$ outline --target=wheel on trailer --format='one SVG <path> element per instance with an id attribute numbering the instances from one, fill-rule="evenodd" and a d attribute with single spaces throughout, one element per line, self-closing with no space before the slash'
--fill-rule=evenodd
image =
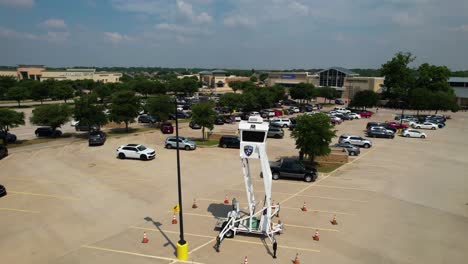
<path id="1" fill-rule="evenodd" d="M 234 231 L 232 230 L 230 230 L 226 232 L 224 236 L 224 237 L 229 238 L 233 238 L 234 236 Z M 225 226 L 226 228 L 227 222 L 224 222 L 222 226 L 221 232 L 223 229 L 224 231 Z"/>

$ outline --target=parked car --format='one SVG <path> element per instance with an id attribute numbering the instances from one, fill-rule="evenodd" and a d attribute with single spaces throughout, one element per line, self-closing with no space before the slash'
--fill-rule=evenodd
<path id="1" fill-rule="evenodd" d="M 439 119 L 426 118 L 425 122 L 433 123 L 437 125 L 439 129 L 440 128 L 444 128 L 446 124 L 444 123 L 446 122 L 444 122 Z"/>
<path id="2" fill-rule="evenodd" d="M 0 142 L 1 144 L 1 140 L 5 140 L 3 141 L 8 144 L 9 143 L 13 143 L 17 141 L 17 139 L 16 135 L 10 133 L 2 130 L 0 130 Z"/>
<path id="3" fill-rule="evenodd" d="M 184 137 L 179 137 L 179 147 L 180 149 L 191 150 L 195 150 L 197 146 L 195 142 L 188 139 Z M 165 142 L 165 147 L 168 149 L 177 148 L 177 138 L 175 137 L 168 137 Z"/>
<path id="4" fill-rule="evenodd" d="M 279 125 L 281 127 L 285 128 L 290 126 L 291 124 L 291 120 L 288 118 L 273 118 L 271 121 L 271 123 L 275 123 Z"/>
<path id="5" fill-rule="evenodd" d="M 202 127 L 198 124 L 192 121 L 189 123 L 189 127 L 193 129 L 201 129 Z"/>
<path id="6" fill-rule="evenodd" d="M 427 129 L 436 130 L 438 127 L 438 125 L 433 123 L 427 122 L 419 123 L 411 122 L 410 124 L 412 128 L 421 129 Z"/>
<path id="7" fill-rule="evenodd" d="M 361 119 L 361 115 L 357 113 L 350 113 L 347 115 L 351 118 L 349 119 Z"/>
<path id="8" fill-rule="evenodd" d="M 75 130 L 78 131 L 94 131 L 99 130 L 99 127 L 96 125 L 90 125 L 90 126 L 86 124 L 84 124 L 80 122 L 79 121 L 76 125 L 75 123 Z"/>
<path id="9" fill-rule="evenodd" d="M 220 138 L 218 146 L 224 148 L 240 148 L 240 140 L 238 136 L 225 135 Z"/>
<path id="10" fill-rule="evenodd" d="M 338 143 L 334 145 L 331 147 L 341 148 L 347 152 L 349 156 L 356 156 L 360 154 L 360 148 L 349 143 Z"/>
<path id="11" fill-rule="evenodd" d="M 337 113 L 332 115 L 336 117 L 337 117 L 344 121 L 345 120 L 350 120 L 351 118 L 347 115 L 349 114 Z"/>
<path id="12" fill-rule="evenodd" d="M 5 145 L 1 144 L 0 145 L 0 159 L 2 159 L 7 156 L 8 156 L 8 149 Z"/>
<path id="13" fill-rule="evenodd" d="M 149 123 L 153 124 L 157 122 L 157 119 L 153 116 L 145 114 L 141 115 L 140 115 L 137 120 L 139 124 L 140 123 Z"/>
<path id="14" fill-rule="evenodd" d="M 289 109 L 294 113 L 299 113 L 300 111 L 301 110 L 297 107 L 290 107 Z"/>
<path id="15" fill-rule="evenodd" d="M 104 144 L 106 140 L 106 133 L 105 133 L 101 131 L 94 131 L 90 133 L 88 139 L 89 146 L 98 145 L 104 145 Z"/>
<path id="16" fill-rule="evenodd" d="M 7 194 L 6 188 L 2 185 L 0 185 L 0 197 L 6 196 Z"/>
<path id="17" fill-rule="evenodd" d="M 161 124 L 160 129 L 163 134 L 172 134 L 174 132 L 174 128 L 172 124 L 169 122 L 164 122 L 166 123 Z"/>
<path id="18" fill-rule="evenodd" d="M 372 112 L 368 111 L 358 111 L 360 112 L 356 112 L 363 118 L 370 118 L 372 116 Z"/>
<path id="19" fill-rule="evenodd" d="M 288 178 L 301 179 L 307 182 L 312 182 L 316 180 L 318 176 L 316 168 L 311 167 L 307 167 L 300 161 L 295 159 L 289 158 L 284 158 L 278 160 L 274 162 L 270 162 L 270 167 L 272 174 L 272 179 L 277 180 L 281 178 Z M 260 176 L 263 177 L 262 173 Z"/>
<path id="20" fill-rule="evenodd" d="M 144 145 L 138 144 L 128 144 L 126 145 L 121 145 L 117 150 L 117 157 L 120 159 L 132 158 L 134 159 L 147 160 L 155 158 L 156 154 L 155 150 L 150 148 L 145 147 Z"/>
<path id="21" fill-rule="evenodd" d="M 334 125 L 341 124 L 343 122 L 341 118 L 340 120 L 340 118 L 335 116 L 331 116 L 330 118 L 330 122 Z"/>
<path id="22" fill-rule="evenodd" d="M 366 130 L 370 129 L 372 127 L 382 127 L 386 126 L 386 123 L 374 122 L 368 122 L 366 126 Z"/>
<path id="23" fill-rule="evenodd" d="M 220 117 L 217 117 L 215 120 L 214 124 L 217 125 L 224 125 L 224 118 Z"/>
<path id="24" fill-rule="evenodd" d="M 396 129 L 407 129 L 408 127 L 407 125 L 402 123 L 396 122 L 389 122 L 387 123 L 386 123 L 385 127 L 387 128 L 392 127 Z"/>
<path id="25" fill-rule="evenodd" d="M 55 130 L 50 127 L 40 127 L 36 129 L 35 132 L 36 137 L 59 137 L 63 134 L 62 133 L 60 130 L 56 129 Z"/>
<path id="26" fill-rule="evenodd" d="M 340 99 L 336 99 L 335 102 L 335 104 L 340 105 L 345 105 L 344 101 Z"/>
<path id="27" fill-rule="evenodd" d="M 347 113 L 351 113 L 351 112 L 350 110 L 343 107 L 335 107 L 333 110 L 339 113 L 344 113 L 342 114 Z"/>
<path id="28" fill-rule="evenodd" d="M 422 139 L 426 138 L 426 134 L 421 132 L 417 130 L 411 129 L 407 129 L 403 131 L 402 136 L 405 137 L 409 137 L 422 138 Z"/>
<path id="29" fill-rule="evenodd" d="M 282 128 L 276 127 L 269 127 L 269 129 L 267 133 L 267 137 L 270 138 L 283 138 L 284 136 L 284 132 Z"/>
<path id="30" fill-rule="evenodd" d="M 177 114 L 177 118 L 180 119 L 186 119 L 190 118 L 190 114 L 186 112 L 178 111 Z M 176 115 L 172 113 L 170 114 L 169 115 L 169 120 L 175 120 Z"/>
<path id="31" fill-rule="evenodd" d="M 383 138 L 389 138 L 393 139 L 395 137 L 395 133 L 393 131 L 385 129 L 384 127 L 372 127 L 367 131 L 367 135 L 368 137 Z"/>
<path id="32" fill-rule="evenodd" d="M 70 122 L 71 127 L 72 126 L 73 128 L 77 123 L 78 125 L 79 121 L 73 120 Z"/>
<path id="33" fill-rule="evenodd" d="M 372 146 L 372 142 L 369 140 L 359 136 L 355 135 L 344 134 L 339 137 L 339 142 L 337 143 L 349 143 L 353 145 L 362 147 L 366 148 L 370 148 Z"/>

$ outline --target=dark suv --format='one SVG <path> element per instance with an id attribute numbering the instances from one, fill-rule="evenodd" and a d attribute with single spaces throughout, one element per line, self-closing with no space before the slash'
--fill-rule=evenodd
<path id="1" fill-rule="evenodd" d="M 270 167 L 272 172 L 272 176 L 273 180 L 277 180 L 280 178 L 290 178 L 301 179 L 307 182 L 311 182 L 316 180 L 318 176 L 316 168 L 308 168 L 300 161 L 295 159 L 289 158 L 284 158 L 274 162 L 270 162 Z M 263 177 L 262 173 L 260 177 Z"/>
<path id="2" fill-rule="evenodd" d="M 140 115 L 137 120 L 139 124 L 140 123 L 149 123 L 153 124 L 157 122 L 157 119 L 154 117 L 150 115 L 142 114 L 144 115 Z"/>
<path id="3" fill-rule="evenodd" d="M 12 143 L 16 142 L 17 138 L 16 135 L 10 133 L 5 131 L 0 131 L 0 139 L 2 139 L 6 142 L 4 143 Z"/>
<path id="4" fill-rule="evenodd" d="M 238 136 L 234 136 L 226 135 L 220 138 L 218 146 L 224 148 L 240 148 L 240 140 Z"/>
<path id="5" fill-rule="evenodd" d="M 59 137 L 63 134 L 62 133 L 60 130 L 54 129 L 50 127 L 40 127 L 35 130 L 35 135 L 38 137 Z"/>
<path id="6" fill-rule="evenodd" d="M 8 156 L 8 151 L 7 147 L 1 144 L 0 145 L 0 159 L 2 159 L 7 156 Z"/>
<path id="7" fill-rule="evenodd" d="M 104 145 L 104 144 L 106 140 L 106 135 L 104 132 L 100 131 L 94 131 L 89 134 L 88 143 L 89 141 L 89 146 L 98 145 Z"/>
<path id="8" fill-rule="evenodd" d="M 99 130 L 99 127 L 96 125 L 92 125 L 88 126 L 87 124 L 81 124 L 81 122 L 78 122 L 75 126 L 75 130 L 78 131 L 92 131 Z"/>

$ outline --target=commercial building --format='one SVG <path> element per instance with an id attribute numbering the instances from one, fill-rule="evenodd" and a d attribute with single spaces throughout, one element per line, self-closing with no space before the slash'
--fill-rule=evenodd
<path id="1" fill-rule="evenodd" d="M 216 70 L 212 71 L 203 71 L 199 72 L 199 80 L 201 80 L 204 86 L 205 86 L 214 90 L 214 91 L 221 92 L 231 91 L 232 90 L 230 86 L 229 85 L 230 82 L 237 81 L 248 81 L 251 79 L 248 77 L 241 77 L 233 75 L 227 76 L 227 72 L 223 70 Z"/>
<path id="2" fill-rule="evenodd" d="M 313 74 L 306 72 L 270 72 L 266 82 L 268 86 L 272 86 L 276 84 L 282 85 L 288 87 L 292 87 L 300 83 L 308 83 L 313 84 L 317 87 L 331 87 L 342 92 L 342 98 L 352 99 L 358 91 L 371 90 L 380 93 L 382 90 L 384 79 L 383 77 L 362 77 L 358 74 L 342 67 L 332 67 Z"/>
<path id="3" fill-rule="evenodd" d="M 463 107 L 468 107 L 468 77 L 450 77 L 449 80 L 449 85 L 453 88 L 456 98 L 458 106 L 459 105 Z"/>
<path id="4" fill-rule="evenodd" d="M 112 72 L 98 72 L 94 69 L 76 69 L 54 70 L 48 70 L 42 65 L 18 65 L 16 71 L 11 70 L 7 71 L 0 71 L 0 76 L 9 76 L 13 77 L 18 80 L 24 80 L 26 79 L 42 81 L 51 79 L 56 80 L 87 80 L 85 79 L 93 80 L 97 82 L 110 83 L 120 82 L 121 77 L 123 76 L 122 73 Z"/>

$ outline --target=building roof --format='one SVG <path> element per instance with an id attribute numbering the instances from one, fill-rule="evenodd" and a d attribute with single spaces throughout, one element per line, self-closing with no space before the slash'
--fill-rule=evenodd
<path id="1" fill-rule="evenodd" d="M 199 74 L 204 75 L 210 75 L 213 73 L 209 71 L 202 71 L 200 72 L 199 73 Z"/>
<path id="2" fill-rule="evenodd" d="M 468 88 L 460 87 L 453 87 L 454 92 L 457 98 L 468 98 Z"/>
<path id="3" fill-rule="evenodd" d="M 325 71 L 332 70 L 332 69 L 338 71 L 339 71 L 347 75 L 351 75 L 349 76 L 356 75 L 360 75 L 348 69 L 341 67 L 330 67 L 330 68 L 322 70 L 322 71 L 317 72 L 317 74 Z"/>
<path id="4" fill-rule="evenodd" d="M 211 72 L 214 74 L 216 73 L 225 74 L 226 72 L 226 71 L 218 69 Z"/>
<path id="5" fill-rule="evenodd" d="M 450 77 L 448 81 L 449 82 L 455 82 L 468 83 L 468 77 Z"/>
<path id="6" fill-rule="evenodd" d="M 19 64 L 18 67 L 21 68 L 44 68 L 44 65 L 33 65 L 23 64 Z"/>

